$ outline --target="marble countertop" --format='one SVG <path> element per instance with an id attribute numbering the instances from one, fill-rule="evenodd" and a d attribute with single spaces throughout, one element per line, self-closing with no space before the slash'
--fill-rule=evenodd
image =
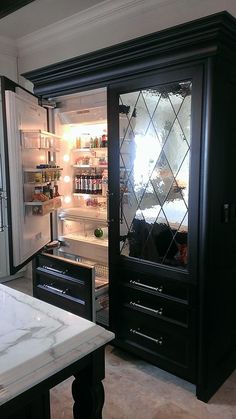
<path id="1" fill-rule="evenodd" d="M 113 339 L 114 334 L 89 321 L 27 295 L 0 284 L 0 405 L 11 399 L 95 350 Z"/>

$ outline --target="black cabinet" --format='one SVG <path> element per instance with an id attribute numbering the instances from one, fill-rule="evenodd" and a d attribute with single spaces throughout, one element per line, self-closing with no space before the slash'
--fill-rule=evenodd
<path id="1" fill-rule="evenodd" d="M 108 109 L 109 217 L 110 328 L 116 333 L 116 344 L 171 372 L 196 383 L 198 398 L 206 402 L 233 370 L 236 363 L 235 307 L 234 298 L 236 294 L 235 242 L 236 210 L 234 134 L 235 130 L 236 66 L 236 20 L 224 12 L 98 51 L 24 74 L 35 86 L 35 92 L 45 98 L 91 88 L 106 86 L 108 93 Z"/>
<path id="2" fill-rule="evenodd" d="M 179 284 L 172 280 L 164 279 L 160 282 L 154 280 L 153 276 L 131 271 L 129 276 L 124 276 L 128 273 L 119 276 L 124 280 L 120 280 L 116 287 L 119 293 L 117 297 L 118 301 L 116 304 L 119 315 L 114 320 L 117 344 L 124 349 L 131 351 L 137 355 L 162 367 L 192 382 L 196 381 L 196 361 L 195 357 L 196 343 L 196 335 L 194 331 L 196 330 L 196 309 L 193 303 L 195 288 L 188 285 L 190 284 Z"/>
<path id="3" fill-rule="evenodd" d="M 95 277 L 94 268 L 61 258 L 45 254 L 38 254 L 34 260 L 33 265 L 33 295 L 37 298 L 80 316 L 90 320 L 95 320 Z"/>

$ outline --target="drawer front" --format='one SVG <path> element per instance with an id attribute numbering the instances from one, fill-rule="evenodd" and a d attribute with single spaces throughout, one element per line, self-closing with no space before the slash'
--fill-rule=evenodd
<path id="1" fill-rule="evenodd" d="M 71 262 L 62 258 L 50 256 L 42 255 L 37 255 L 35 265 L 36 268 L 42 272 L 61 278 L 70 280 L 75 281 L 78 283 L 85 284 L 85 282 L 91 279 L 91 267 L 82 266 L 81 264 Z"/>
<path id="2" fill-rule="evenodd" d="M 123 287 L 123 291 L 121 295 L 121 303 L 123 307 L 127 307 L 135 313 L 138 312 L 143 313 L 151 317 L 157 318 L 164 322 L 169 322 L 188 330 L 190 323 L 190 312 L 189 307 L 185 304 L 181 304 L 177 302 L 166 299 L 159 296 L 154 295 L 134 289 L 128 289 L 125 287 Z"/>
<path id="3" fill-rule="evenodd" d="M 146 292 L 154 295 L 161 296 L 172 299 L 189 304 L 190 302 L 190 290 L 188 285 L 179 281 L 173 281 L 163 277 L 155 275 L 148 275 L 143 273 L 128 271 L 130 272 L 121 272 L 121 280 L 123 284 L 127 287 Z"/>
<path id="4" fill-rule="evenodd" d="M 62 296 L 66 297 L 70 297 L 76 299 L 85 299 L 88 293 L 88 289 L 85 283 L 81 282 L 77 282 L 73 280 L 66 278 L 65 279 L 61 278 L 56 275 L 52 275 L 49 273 L 42 272 L 39 267 L 36 270 L 36 275 L 37 280 L 35 286 L 48 292 L 49 293 L 55 293 Z"/>
<path id="5" fill-rule="evenodd" d="M 71 312 L 89 320 L 95 320 L 94 293 L 94 268 L 91 267 L 55 257 L 42 254 L 39 254 L 35 259 L 33 265 L 33 295 L 37 298 L 63 309 Z"/>
<path id="6" fill-rule="evenodd" d="M 82 317 L 88 320 L 93 320 L 92 302 L 87 299 L 80 298 L 76 298 L 68 295 L 59 293 L 56 291 L 50 290 L 41 285 L 34 288 L 33 296 L 43 301 L 65 310 Z"/>
<path id="7" fill-rule="evenodd" d="M 183 369 L 185 371 L 193 367 L 193 363 L 189 361 L 193 359 L 191 344 L 191 340 L 188 336 L 184 336 L 173 330 L 167 328 L 157 319 L 152 319 L 138 312 L 133 312 L 127 309 L 123 309 L 120 318 L 121 319 L 120 326 L 117 332 L 116 337 L 127 344 L 140 350 L 152 355 L 152 361 L 158 365 L 159 361 L 163 361 L 169 366 L 165 369 L 171 370 L 171 364 Z"/>

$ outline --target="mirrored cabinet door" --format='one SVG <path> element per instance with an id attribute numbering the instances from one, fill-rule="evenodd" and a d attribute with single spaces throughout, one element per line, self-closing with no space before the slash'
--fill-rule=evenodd
<path id="1" fill-rule="evenodd" d="M 191 145 L 191 111 L 192 83 L 190 79 L 178 82 L 166 84 L 128 92 L 119 95 L 119 141 L 120 185 L 120 255 L 164 265 L 180 267 L 186 269 L 188 265 L 188 222 L 190 153 Z"/>

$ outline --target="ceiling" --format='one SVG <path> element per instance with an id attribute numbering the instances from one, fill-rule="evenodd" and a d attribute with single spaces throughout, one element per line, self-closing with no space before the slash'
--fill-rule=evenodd
<path id="1" fill-rule="evenodd" d="M 0 36 L 7 37 L 13 39 L 17 39 L 42 28 L 94 6 L 104 1 L 100 0 L 0 0 Z M 10 13 L 11 9 L 16 11 Z"/>

